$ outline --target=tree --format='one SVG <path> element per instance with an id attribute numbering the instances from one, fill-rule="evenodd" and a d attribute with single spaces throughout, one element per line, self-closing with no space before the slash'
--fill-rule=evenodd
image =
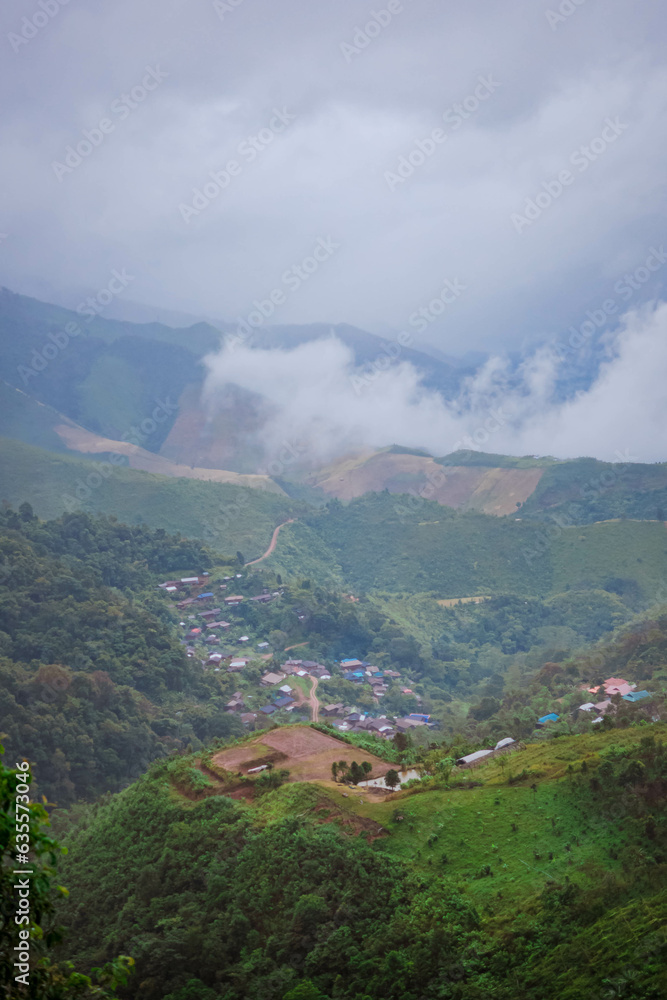
<path id="1" fill-rule="evenodd" d="M 333 762 L 331 766 L 331 770 L 333 779 L 335 781 L 337 781 L 338 773 L 338 764 L 337 762 Z"/>
<path id="2" fill-rule="evenodd" d="M 397 732 L 393 738 L 393 742 L 396 748 L 401 752 L 402 752 L 408 749 L 408 741 L 407 736 L 403 733 Z"/>
<path id="3" fill-rule="evenodd" d="M 316 986 L 310 980 L 305 980 L 284 994 L 283 1000 L 324 1000 L 324 996 Z"/>
<path id="4" fill-rule="evenodd" d="M 35 516 L 31 504 L 27 502 L 23 502 L 19 507 L 18 512 L 20 517 L 22 521 L 27 522 L 35 520 Z"/>
<path id="5" fill-rule="evenodd" d="M 360 765 L 354 760 L 350 763 L 349 774 L 349 779 L 355 786 L 364 778 L 364 772 Z"/>
<path id="6" fill-rule="evenodd" d="M 338 772 L 341 776 L 341 780 L 345 781 L 347 774 L 349 770 L 349 766 L 348 762 L 344 760 L 340 760 L 338 763 Z"/>
<path id="7" fill-rule="evenodd" d="M 67 890 L 55 884 L 57 855 L 64 852 L 46 830 L 50 824 L 47 811 L 42 804 L 21 800 L 29 800 L 30 768 L 25 760 L 12 770 L 3 764 L 4 747 L 0 744 L 0 993 L 11 997 L 19 992 L 16 977 L 30 969 L 29 992 L 30 1000 L 60 1000 L 97 998 L 111 1000 L 117 986 L 126 982 L 134 964 L 131 958 L 120 956 L 103 967 L 91 970 L 100 985 L 94 986 L 90 977 L 72 972 L 73 964 L 67 963 L 61 968 L 50 964 L 49 951 L 62 940 L 62 930 L 54 924 L 54 902 L 57 895 L 67 895 Z M 20 904 L 16 883 L 29 882 L 30 904 L 27 923 L 18 926 L 14 919 Z M 25 865 L 25 877 L 13 873 L 20 857 L 29 857 L 29 863 Z M 23 968 L 21 964 L 21 946 L 26 947 L 33 960 Z M 20 846 L 26 842 L 30 847 L 30 854 L 21 853 Z"/>
<path id="8" fill-rule="evenodd" d="M 391 789 L 393 789 L 400 785 L 400 777 L 398 773 L 395 769 L 390 769 L 385 776 L 385 784 Z"/>
<path id="9" fill-rule="evenodd" d="M 275 629 L 269 632 L 268 641 L 275 651 L 283 651 L 288 640 L 287 634 L 282 629 Z"/>
<path id="10" fill-rule="evenodd" d="M 372 764 L 366 760 L 361 763 L 361 767 L 365 775 L 369 775 L 372 770 Z"/>
<path id="11" fill-rule="evenodd" d="M 239 551 L 237 551 L 236 556 L 237 561 L 242 567 L 245 563 L 245 559 L 243 554 Z"/>

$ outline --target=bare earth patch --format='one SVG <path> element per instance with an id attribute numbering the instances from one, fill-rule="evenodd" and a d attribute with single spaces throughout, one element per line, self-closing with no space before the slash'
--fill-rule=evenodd
<path id="1" fill-rule="evenodd" d="M 331 779 L 331 765 L 340 760 L 368 761 L 373 767 L 370 778 L 383 776 L 389 769 L 391 765 L 367 752 L 305 726 L 281 727 L 263 734 L 255 741 L 220 752 L 213 757 L 213 764 L 233 773 L 240 771 L 247 774 L 248 768 L 255 766 L 255 761 L 270 756 L 273 751 L 282 755 L 278 766 L 290 770 L 290 781 L 322 781 Z"/>
<path id="2" fill-rule="evenodd" d="M 498 516 L 507 515 L 517 511 L 517 503 L 523 503 L 532 494 L 544 472 L 543 468 L 518 469 L 466 466 L 441 466 L 431 458 L 413 455 L 384 452 L 371 454 L 367 453 L 351 457 L 311 474 L 308 479 L 309 483 L 342 500 L 350 500 L 371 491 L 379 492 L 386 488 L 391 493 L 413 493 L 455 508 L 472 509 Z"/>

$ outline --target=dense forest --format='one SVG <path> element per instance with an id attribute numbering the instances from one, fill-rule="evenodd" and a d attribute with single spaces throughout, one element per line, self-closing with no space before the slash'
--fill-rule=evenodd
<path id="1" fill-rule="evenodd" d="M 150 760 L 193 741 L 238 732 L 239 722 L 220 711 L 220 692 L 190 663 L 175 636 L 167 607 L 153 594 L 156 574 L 209 563 L 211 558 L 201 545 L 140 526 L 131 528 L 108 519 L 73 513 L 51 522 L 38 521 L 26 503 L 18 513 L 5 509 L 0 516 L 0 554 L 3 576 L 0 586 L 0 691 L 0 732 L 10 755 L 28 751 L 35 766 L 36 789 L 61 805 L 119 788 L 143 772 Z M 174 715 L 172 699 L 181 701 L 182 716 Z"/>

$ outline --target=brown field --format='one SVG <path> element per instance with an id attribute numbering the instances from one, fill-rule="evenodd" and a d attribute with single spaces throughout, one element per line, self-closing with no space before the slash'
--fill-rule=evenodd
<path id="1" fill-rule="evenodd" d="M 212 760 L 215 765 L 233 773 L 240 771 L 246 774 L 248 769 L 270 760 L 277 767 L 289 769 L 291 781 L 331 781 L 331 764 L 340 760 L 368 761 L 374 766 L 369 778 L 381 777 L 390 769 L 391 765 L 367 752 L 305 726 L 288 726 L 273 730 L 244 745 L 224 750 L 214 756 Z"/>
<path id="2" fill-rule="evenodd" d="M 220 469 L 193 467 L 187 465 L 177 464 L 169 459 L 130 443 L 105 438 L 79 427 L 61 423 L 54 428 L 69 449 L 84 454 L 94 454 L 109 453 L 123 455 L 127 457 L 130 468 L 162 475 L 211 481 L 255 488 L 284 495 L 284 491 L 269 476 L 249 474 L 241 474 Z"/>
<path id="3" fill-rule="evenodd" d="M 533 493 L 544 471 L 542 468 L 512 469 L 465 466 L 440 466 L 433 459 L 414 455 L 381 452 L 373 454 L 366 453 L 345 459 L 334 465 L 310 474 L 307 482 L 342 500 L 350 500 L 369 492 L 378 492 L 388 488 L 390 493 L 413 493 L 454 508 L 471 509 L 498 516 L 510 514 L 517 510 L 516 503 L 523 503 Z"/>

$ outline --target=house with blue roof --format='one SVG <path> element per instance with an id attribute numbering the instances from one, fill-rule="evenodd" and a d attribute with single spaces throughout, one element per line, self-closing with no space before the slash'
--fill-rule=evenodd
<path id="1" fill-rule="evenodd" d="M 634 703 L 651 696 L 649 692 L 645 690 L 640 691 L 634 691 L 629 693 L 622 696 L 623 700 L 628 701 L 626 702 Z"/>
<path id="2" fill-rule="evenodd" d="M 537 725 L 544 725 L 553 722 L 558 721 L 559 717 L 556 713 L 550 713 L 537 720 Z"/>
<path id="3" fill-rule="evenodd" d="M 294 704 L 294 700 L 290 697 L 286 696 L 282 696 L 274 699 L 273 704 L 278 708 L 285 708 Z"/>

